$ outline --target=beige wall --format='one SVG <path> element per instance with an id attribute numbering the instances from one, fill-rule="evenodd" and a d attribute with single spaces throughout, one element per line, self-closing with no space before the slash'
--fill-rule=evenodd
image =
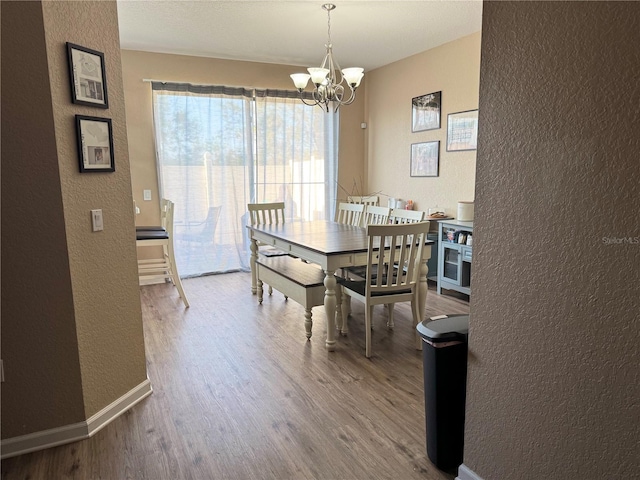
<path id="1" fill-rule="evenodd" d="M 424 210 L 437 206 L 456 217 L 458 201 L 470 201 L 474 199 L 475 163 L 476 151 L 446 152 L 446 136 L 447 114 L 478 108 L 479 69 L 480 59 L 480 33 L 476 33 L 369 72 L 367 80 L 367 155 L 366 168 L 368 193 L 380 192 L 391 197 L 414 200 L 416 208 Z M 412 133 L 411 102 L 413 97 L 442 90 L 441 129 Z M 440 168 L 438 177 L 410 177 L 410 144 L 440 140 Z"/>
<path id="2" fill-rule="evenodd" d="M 90 417 L 146 380 L 146 368 L 135 251 L 133 216 L 118 32 L 116 1 L 89 2 L 2 2 L 2 155 L 3 159 L 2 192 L 2 349 L 6 378 L 2 386 L 2 439 L 76 423 Z M 105 110 L 71 104 L 66 45 L 67 41 L 104 51 L 110 108 Z M 116 173 L 79 174 L 74 114 L 112 118 Z M 105 230 L 95 233 L 91 232 L 90 209 L 102 208 Z"/>
<path id="3" fill-rule="evenodd" d="M 294 89 L 289 74 L 299 71 L 299 67 L 216 59 L 210 58 L 131 51 L 123 50 L 122 54 L 123 72 L 131 164 L 131 174 L 134 198 L 141 212 L 136 221 L 140 225 L 156 224 L 159 220 L 158 188 L 153 135 L 151 84 L 142 79 L 150 79 L 200 84 L 208 84 L 265 88 Z M 341 109 L 339 184 L 350 178 L 363 176 L 364 160 L 364 134 L 360 127 L 364 114 L 365 83 L 359 89 L 356 103 Z M 152 201 L 143 201 L 143 189 L 152 190 Z"/>
<path id="4" fill-rule="evenodd" d="M 485 480 L 578 478 L 588 480 L 639 477 L 640 407 L 640 216 L 640 99 L 639 80 L 640 6 L 634 2 L 484 2 L 480 102 L 480 134 L 477 165 L 472 311 L 464 464 Z"/>

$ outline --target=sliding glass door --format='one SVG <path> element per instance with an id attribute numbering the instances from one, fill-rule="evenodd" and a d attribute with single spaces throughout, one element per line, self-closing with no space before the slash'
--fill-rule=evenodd
<path id="1" fill-rule="evenodd" d="M 175 224 L 175 243 L 178 266 L 182 276 L 189 276 L 249 269 L 249 251 L 246 230 L 246 204 L 252 202 L 284 201 L 288 221 L 323 219 L 334 211 L 337 179 L 337 114 L 327 114 L 317 108 L 307 107 L 294 97 L 297 92 L 251 90 L 232 87 L 161 83 L 153 83 L 154 120 L 159 180 L 161 195 L 176 203 Z"/>

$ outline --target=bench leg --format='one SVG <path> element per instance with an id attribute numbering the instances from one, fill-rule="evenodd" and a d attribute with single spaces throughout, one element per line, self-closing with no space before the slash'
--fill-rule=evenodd
<path id="1" fill-rule="evenodd" d="M 263 302 L 263 284 L 262 280 L 258 279 L 257 282 L 257 291 L 259 304 L 262 304 Z"/>
<path id="2" fill-rule="evenodd" d="M 305 319 L 304 324 L 307 338 L 310 339 L 312 335 L 312 324 L 313 326 L 312 317 L 312 312 L 310 308 L 306 309 L 305 308 L 305 313 L 304 315 Z"/>

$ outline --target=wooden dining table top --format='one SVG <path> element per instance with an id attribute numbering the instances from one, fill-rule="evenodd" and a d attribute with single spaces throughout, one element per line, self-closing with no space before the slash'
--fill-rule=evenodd
<path id="1" fill-rule="evenodd" d="M 328 221 L 312 221 L 308 222 L 295 222 L 273 225 L 263 225 L 249 226 L 251 230 L 262 232 L 274 238 L 282 240 L 325 255 L 338 255 L 346 253 L 353 253 L 366 252 L 368 248 L 368 236 L 365 228 Z M 429 240 L 424 243 L 433 245 L 433 241 Z"/>

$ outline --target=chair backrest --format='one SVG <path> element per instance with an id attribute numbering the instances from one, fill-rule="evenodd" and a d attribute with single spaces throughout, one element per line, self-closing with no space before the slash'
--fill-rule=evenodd
<path id="1" fill-rule="evenodd" d="M 209 207 L 207 216 L 204 222 L 204 225 L 201 233 L 204 238 L 213 239 L 217 225 L 220 215 L 222 206 Z"/>
<path id="2" fill-rule="evenodd" d="M 365 209 L 362 221 L 362 226 L 365 226 L 373 224 L 376 225 L 383 225 L 389 223 L 389 217 L 391 210 L 390 208 L 386 207 L 371 205 L 365 205 Z"/>
<path id="3" fill-rule="evenodd" d="M 160 203 L 161 205 L 161 225 L 169 234 L 169 236 L 171 239 L 174 225 L 174 208 L 175 206 L 173 202 L 167 199 L 162 198 Z"/>
<path id="4" fill-rule="evenodd" d="M 390 216 L 390 224 L 398 224 L 415 223 L 424 221 L 425 215 L 426 215 L 424 211 L 411 210 L 401 209 L 392 209 Z"/>
<path id="5" fill-rule="evenodd" d="M 253 226 L 258 225 L 283 224 L 285 222 L 284 211 L 285 206 L 284 202 L 276 202 L 274 203 L 252 203 L 248 204 L 248 208 L 250 220 L 250 224 Z"/>
<path id="6" fill-rule="evenodd" d="M 429 229 L 429 222 L 422 222 L 411 224 L 387 225 L 367 225 L 368 245 L 368 252 L 366 282 L 366 295 L 399 293 L 404 290 L 414 289 L 418 279 L 423 250 Z M 389 275 L 373 275 L 375 264 L 377 272 L 389 272 Z"/>
<path id="7" fill-rule="evenodd" d="M 361 219 L 364 211 L 365 205 L 363 204 L 359 204 L 347 203 L 341 202 L 338 207 L 338 211 L 336 217 L 336 222 L 355 226 L 361 226 Z"/>
<path id="8" fill-rule="evenodd" d="M 173 212 L 174 206 L 173 202 L 165 198 L 161 198 L 160 203 L 161 222 L 161 226 L 167 231 L 167 226 L 170 222 L 173 228 Z M 167 220 L 169 210 L 171 215 L 171 221 L 169 222 Z"/>
<path id="9" fill-rule="evenodd" d="M 370 205 L 379 205 L 379 197 L 370 195 L 368 196 L 347 196 L 347 202 L 350 203 Z"/>

